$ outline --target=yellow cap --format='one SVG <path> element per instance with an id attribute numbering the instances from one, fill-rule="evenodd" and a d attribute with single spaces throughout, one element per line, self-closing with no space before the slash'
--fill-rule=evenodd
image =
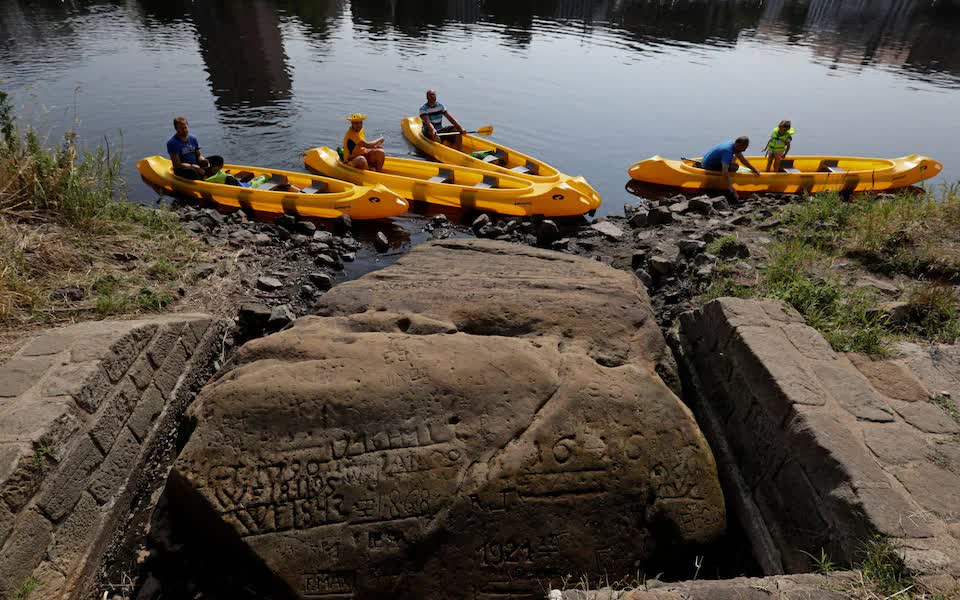
<path id="1" fill-rule="evenodd" d="M 367 115 L 359 113 L 354 113 L 349 116 L 344 118 L 347 120 L 353 122 L 358 121 L 362 121 L 367 119 Z"/>

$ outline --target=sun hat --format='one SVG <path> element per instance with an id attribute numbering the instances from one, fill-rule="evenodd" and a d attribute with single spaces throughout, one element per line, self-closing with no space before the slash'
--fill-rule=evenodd
<path id="1" fill-rule="evenodd" d="M 367 119 L 367 115 L 359 113 L 354 113 L 344 119 L 352 122 L 357 121 L 362 121 Z"/>

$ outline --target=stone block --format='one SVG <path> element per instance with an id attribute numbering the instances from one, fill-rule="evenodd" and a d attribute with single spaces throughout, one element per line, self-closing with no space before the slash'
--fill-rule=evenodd
<path id="1" fill-rule="evenodd" d="M 150 340 L 157 329 L 157 324 L 141 324 L 140 326 L 119 337 L 110 347 L 110 353 L 103 358 L 103 366 L 111 381 L 117 383 L 134 362 Z"/>
<path id="2" fill-rule="evenodd" d="M 163 364 L 169 354 L 177 344 L 183 329 L 183 323 L 169 323 L 161 326 L 153 339 L 147 349 L 147 355 L 154 368 L 160 368 Z"/>
<path id="3" fill-rule="evenodd" d="M 154 374 L 154 368 L 151 361 L 146 353 L 142 353 L 136 360 L 127 373 L 136 386 L 141 390 L 145 389 L 149 385 L 153 378 Z"/>
<path id="4" fill-rule="evenodd" d="M 863 428 L 864 440 L 867 446 L 883 464 L 894 466 L 903 466 L 918 461 L 926 460 L 926 456 L 932 451 L 930 447 L 918 432 L 902 422 L 895 423 L 869 424 Z"/>
<path id="5" fill-rule="evenodd" d="M 28 503 L 38 490 L 46 474 L 46 463 L 38 459 L 32 447 L 26 443 L 5 443 L 0 445 L 0 503 L 5 502 L 14 513 L 18 512 Z"/>
<path id="6" fill-rule="evenodd" d="M 40 494 L 37 505 L 42 512 L 55 522 L 61 521 L 75 505 L 82 492 L 87 486 L 93 474 L 102 461 L 103 456 L 90 436 L 83 436 L 54 474 L 46 479 L 46 484 Z"/>
<path id="7" fill-rule="evenodd" d="M 832 361 L 813 361 L 813 370 L 823 385 L 842 408 L 861 420 L 877 422 L 890 422 L 894 420 L 892 411 L 882 398 L 872 387 L 867 379 L 845 358 Z"/>
<path id="8" fill-rule="evenodd" d="M 145 392 L 136 408 L 127 423 L 128 426 L 137 438 L 142 442 L 148 437 L 154 421 L 164 409 L 165 403 L 164 397 L 156 386 L 150 386 Z"/>
<path id="9" fill-rule="evenodd" d="M 115 440 L 134 410 L 141 396 L 141 392 L 130 378 L 125 378 L 120 384 L 116 386 L 113 392 L 105 402 L 103 408 L 96 416 L 96 422 L 90 430 L 90 435 L 102 453 L 107 454 L 113 445 Z"/>
<path id="10" fill-rule="evenodd" d="M 54 533 L 52 541 L 47 550 L 48 559 L 62 572 L 69 573 L 79 560 L 89 551 L 91 543 L 98 533 L 105 515 L 95 499 L 89 492 L 83 492 L 77 504 L 69 515 Z"/>
<path id="11" fill-rule="evenodd" d="M 960 425 L 943 409 L 927 401 L 911 402 L 905 402 L 891 401 L 896 411 L 904 420 L 923 432 L 933 434 L 955 434 L 960 433 Z"/>
<path id="12" fill-rule="evenodd" d="M 828 395 L 809 368 L 809 364 L 795 349 L 778 328 L 766 327 L 740 326 L 730 340 L 726 355 L 742 376 L 752 393 L 765 404 L 765 409 L 777 420 L 782 421 L 790 411 L 791 405 L 802 405 L 819 406 L 825 404 Z"/>
<path id="13" fill-rule="evenodd" d="M 212 318 L 206 316 L 195 318 L 189 320 L 182 334 L 181 339 L 192 356 L 193 350 L 203 337 L 212 322 Z"/>
<path id="14" fill-rule="evenodd" d="M 111 387 L 110 379 L 104 370 L 98 365 L 88 376 L 74 399 L 80 407 L 90 413 L 96 412 L 100 404 L 110 391 Z"/>
<path id="15" fill-rule="evenodd" d="M 169 398 L 180 377 L 184 374 L 187 360 L 187 354 L 185 349 L 182 344 L 176 343 L 168 355 L 162 366 L 156 371 L 154 379 L 155 383 L 163 394 L 165 398 Z"/>
<path id="16" fill-rule="evenodd" d="M 804 323 L 782 323 L 781 329 L 799 353 L 807 359 L 812 361 L 829 360 L 835 360 L 837 355 L 825 338 L 817 331 Z"/>
<path id="17" fill-rule="evenodd" d="M 0 398 L 13 398 L 21 395 L 34 386 L 54 363 L 54 355 L 46 356 L 22 357 L 17 356 L 9 360 L 0 367 Z"/>
<path id="18" fill-rule="evenodd" d="M 855 354 L 847 354 L 849 359 L 878 392 L 891 399 L 907 402 L 926 401 L 930 396 L 930 392 L 900 360 L 881 360 L 875 361 L 866 356 Z"/>
<path id="19" fill-rule="evenodd" d="M 899 491 L 876 488 L 863 488 L 855 491 L 862 505 L 862 509 L 870 528 L 889 536 L 914 539 L 929 537 L 932 531 L 924 522 L 915 506 L 908 501 Z M 947 498 L 947 494 L 960 493 L 960 479 L 951 473 L 953 480 L 938 488 L 939 492 L 929 506 L 937 506 L 938 502 Z M 951 501 L 953 506 L 951 514 L 955 514 L 957 496 L 953 496 Z M 895 472 L 911 471 L 916 472 L 913 468 L 896 468 Z M 913 498 L 922 506 L 928 506 L 919 498 Z M 928 509 L 939 515 L 948 514 L 939 512 L 934 509 Z M 930 481 L 926 483 L 938 486 L 939 482 Z M 927 490 L 926 486 L 922 486 L 922 494 Z M 863 536 L 855 542 L 862 543 Z"/>
<path id="20" fill-rule="evenodd" d="M 44 516 L 33 510 L 29 510 L 18 519 L 6 543 L 0 551 L 0 597 L 14 598 L 19 588 L 41 562 L 52 534 L 53 526 Z"/>
<path id="21" fill-rule="evenodd" d="M 12 530 L 14 522 L 14 514 L 5 502 L 0 497 L 0 548 L 2 548 Z"/>
<path id="22" fill-rule="evenodd" d="M 72 402 L 66 398 L 39 398 L 32 395 L 28 395 L 4 410 L 0 411 L 0 442 L 27 442 L 43 448 L 47 454 L 58 460 L 62 457 L 60 451 L 69 438 L 82 427 L 82 421 Z"/>
<path id="23" fill-rule="evenodd" d="M 140 448 L 139 442 L 130 430 L 125 428 L 114 446 L 92 478 L 89 489 L 92 496 L 102 505 L 107 503 L 120 494 L 125 483 L 132 471 L 138 464 Z"/>
<path id="24" fill-rule="evenodd" d="M 898 467 L 893 469 L 895 476 L 907 489 L 912 497 L 921 507 L 932 512 L 942 519 L 955 522 L 958 518 L 958 498 L 960 498 L 960 478 L 955 473 L 935 464 L 928 462 L 919 462 L 905 467 Z"/>
<path id="25" fill-rule="evenodd" d="M 78 325 L 83 329 L 84 334 L 71 346 L 70 351 L 72 362 L 102 361 L 111 354 L 114 343 L 137 328 L 142 323 L 137 321 L 100 321 L 95 325 L 91 323 Z"/>
<path id="26" fill-rule="evenodd" d="M 20 356 L 41 356 L 57 354 L 66 350 L 75 342 L 79 333 L 72 328 L 62 330 L 49 332 L 34 338 L 16 354 Z"/>
<path id="27" fill-rule="evenodd" d="M 871 488 L 888 489 L 892 486 L 884 473 L 859 439 L 833 414 L 816 408 L 797 406 L 796 414 L 787 425 L 790 446 L 794 457 L 801 465 L 814 486 L 824 494 L 829 493 L 838 483 L 849 481 L 854 489 Z"/>

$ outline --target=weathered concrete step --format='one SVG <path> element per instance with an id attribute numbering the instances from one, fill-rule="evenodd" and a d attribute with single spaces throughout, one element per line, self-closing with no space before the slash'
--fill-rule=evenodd
<path id="1" fill-rule="evenodd" d="M 207 315 L 186 314 L 131 321 L 88 322 L 42 334 L 27 343 L 0 368 L 0 597 L 12 597 L 30 577 L 40 583 L 35 593 L 45 598 L 72 597 L 88 584 L 102 552 L 128 516 L 130 493 L 142 483 L 144 462 L 158 438 L 159 422 L 169 427 L 210 371 L 226 324 Z"/>
<path id="2" fill-rule="evenodd" d="M 960 390 L 960 354 L 954 346 L 924 349 L 906 344 L 897 359 L 872 360 L 864 356 L 839 354 L 793 310 L 777 302 L 722 298 L 681 317 L 682 347 L 707 395 L 702 406 L 718 421 L 745 482 L 778 548 L 785 572 L 801 572 L 810 568 L 810 556 L 825 548 L 835 561 L 848 564 L 858 560 L 862 543 L 876 532 L 898 539 L 910 567 L 928 576 L 960 576 L 960 426 L 944 408 L 946 401 L 931 390 Z"/>

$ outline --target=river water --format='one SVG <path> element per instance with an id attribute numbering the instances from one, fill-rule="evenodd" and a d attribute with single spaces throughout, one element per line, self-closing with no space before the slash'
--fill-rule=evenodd
<path id="1" fill-rule="evenodd" d="M 339 144 L 347 124 L 341 117 L 354 111 L 369 114 L 368 137 L 385 136 L 388 153 L 403 155 L 414 152 L 401 135 L 399 119 L 417 112 L 427 88 L 437 88 L 441 102 L 469 129 L 492 123 L 498 141 L 541 158 L 568 173 L 585 175 L 605 198 L 599 214 L 619 213 L 626 199 L 627 166 L 655 153 L 670 157 L 699 155 L 716 143 L 744 133 L 751 136 L 758 151 L 780 118 L 793 119 L 796 153 L 883 156 L 925 153 L 945 163 L 944 173 L 931 184 L 960 180 L 960 0 L 337 0 L 1 0 L 0 5 L 0 88 L 12 94 L 19 114 L 54 137 L 74 125 L 87 142 L 108 138 L 115 150 L 122 139 L 130 198 L 151 204 L 157 196 L 139 180 L 133 164 L 143 155 L 164 154 L 173 115 L 184 114 L 208 154 L 223 154 L 230 162 L 302 170 L 301 151 L 313 146 Z"/>

